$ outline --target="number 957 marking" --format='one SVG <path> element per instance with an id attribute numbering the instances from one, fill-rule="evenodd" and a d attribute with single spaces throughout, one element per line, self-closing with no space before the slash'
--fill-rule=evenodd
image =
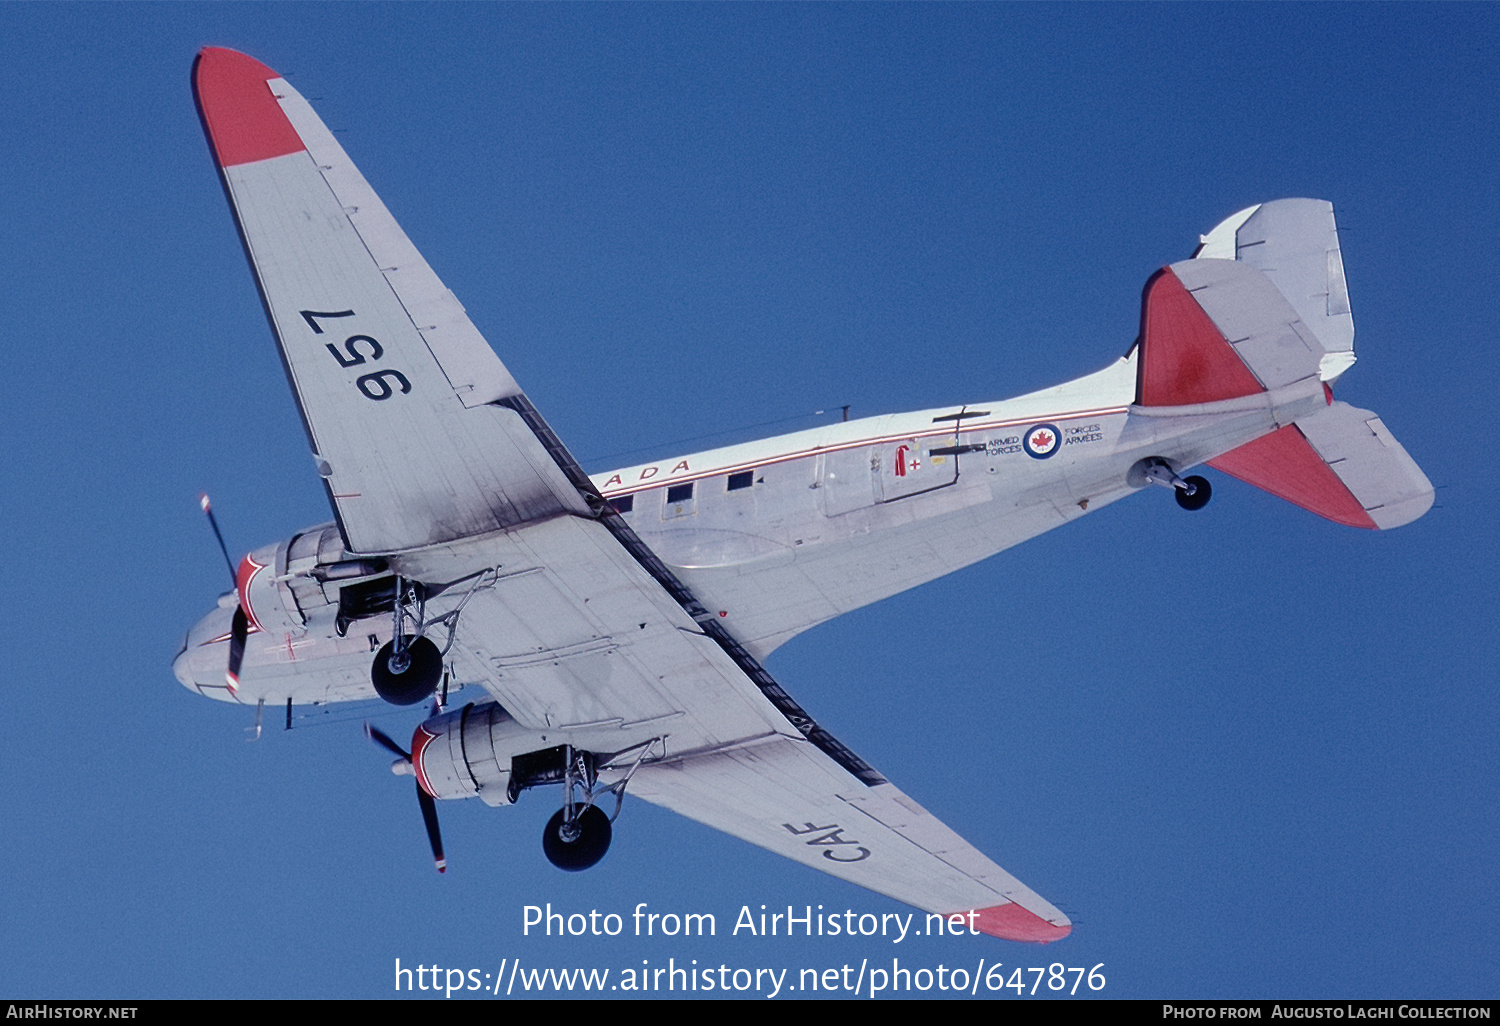
<path id="1" fill-rule="evenodd" d="M 380 360 L 384 353 L 383 346 L 373 337 L 362 334 L 348 336 L 342 344 L 342 350 L 335 343 L 326 343 L 325 348 L 342 368 L 349 368 Z M 355 380 L 355 385 L 364 396 L 375 401 L 383 401 L 398 393 L 407 394 L 412 388 L 410 382 L 399 370 L 383 369 L 362 375 Z M 354 316 L 354 310 L 327 312 L 303 310 L 298 312 L 315 334 L 323 334 L 324 330 L 317 318 L 341 318 Z"/>

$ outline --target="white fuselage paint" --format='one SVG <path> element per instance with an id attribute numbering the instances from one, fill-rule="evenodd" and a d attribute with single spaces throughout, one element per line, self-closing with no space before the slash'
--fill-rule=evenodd
<path id="1" fill-rule="evenodd" d="M 612 502 L 629 501 L 628 524 L 756 657 L 763 658 L 786 640 L 818 623 L 959 569 L 1084 515 L 1139 489 L 1126 480 L 1130 467 L 1146 456 L 1164 457 L 1181 470 L 1204 462 L 1315 409 L 1324 400 L 1316 384 L 1198 407 L 1145 410 L 1131 405 L 1136 384 L 1133 353 L 1094 375 L 1015 399 L 864 419 L 596 475 L 593 481 Z M 357 622 L 343 639 L 334 635 L 332 605 L 310 614 L 304 632 L 252 632 L 238 690 L 225 688 L 223 677 L 233 600 L 228 598 L 192 630 L 174 668 L 183 684 L 219 700 L 278 705 L 344 701 L 372 697 L 368 671 L 372 651 L 391 637 L 390 616 Z M 336 604 L 336 585 L 324 589 Z"/>

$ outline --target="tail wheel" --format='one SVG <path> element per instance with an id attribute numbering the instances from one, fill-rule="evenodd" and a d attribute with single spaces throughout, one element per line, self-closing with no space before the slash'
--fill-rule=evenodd
<path id="1" fill-rule="evenodd" d="M 570 828 L 565 822 L 565 811 L 560 809 L 547 823 L 543 836 L 543 851 L 549 861 L 559 869 L 572 872 L 582 871 L 596 865 L 606 854 L 612 839 L 612 827 L 608 816 L 597 807 L 591 805 L 582 811 Z"/>
<path id="2" fill-rule="evenodd" d="M 377 652 L 371 668 L 372 682 L 379 697 L 392 704 L 406 706 L 422 702 L 433 694 L 441 678 L 443 661 L 441 652 L 431 640 L 425 637 L 419 637 L 410 641 L 407 647 L 408 665 L 399 674 L 390 667 L 394 644 L 388 642 Z"/>
<path id="3" fill-rule="evenodd" d="M 1202 509 L 1209 503 L 1212 493 L 1212 489 L 1209 481 L 1203 477 L 1194 475 L 1185 479 L 1186 488 L 1175 488 L 1174 492 L 1177 503 L 1185 510 L 1194 511 Z"/>

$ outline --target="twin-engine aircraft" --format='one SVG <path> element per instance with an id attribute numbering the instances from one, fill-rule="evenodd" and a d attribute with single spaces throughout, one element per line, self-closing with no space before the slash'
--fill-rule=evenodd
<path id="1" fill-rule="evenodd" d="M 1282 199 L 1241 210 L 1204 236 L 1193 258 L 1163 268 L 1146 284 L 1138 342 L 1105 370 L 1031 395 L 841 423 L 589 477 L 554 433 L 305 100 L 273 70 L 234 50 L 205 48 L 192 72 L 198 107 L 336 519 L 245 555 L 233 590 L 189 633 L 174 670 L 182 684 L 214 699 L 275 708 L 381 698 L 401 706 L 435 702 L 407 750 L 377 730 L 370 733 L 414 777 L 439 870 L 444 866 L 433 799 L 513 804 L 525 789 L 561 784 L 562 802 L 543 833 L 546 857 L 565 870 L 587 869 L 603 856 L 626 793 L 931 913 L 964 913 L 981 932 L 1018 941 L 1051 942 L 1070 933 L 1069 918 L 961 838 L 810 717 L 761 665 L 780 644 L 814 625 L 980 560 L 1150 486 L 1165 488 L 1189 511 L 1209 502 L 1210 482 L 1188 470 L 1207 464 L 1344 525 L 1385 530 L 1418 519 L 1433 503 L 1432 485 L 1375 415 L 1333 399 L 1332 383 L 1354 363 L 1352 322 L 1332 205 L 1313 199 Z M 483 700 L 449 703 L 460 688 Z"/>

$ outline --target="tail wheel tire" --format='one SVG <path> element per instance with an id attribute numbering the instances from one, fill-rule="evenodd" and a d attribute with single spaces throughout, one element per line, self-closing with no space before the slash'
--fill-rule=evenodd
<path id="1" fill-rule="evenodd" d="M 378 695 L 391 704 L 403 706 L 418 704 L 434 694 L 442 673 L 442 655 L 436 645 L 427 637 L 418 637 L 408 644 L 409 664 L 402 673 L 394 673 L 390 666 L 393 644 L 388 642 L 380 648 L 374 659 L 371 670 L 372 682 Z"/>
<path id="2" fill-rule="evenodd" d="M 543 851 L 550 862 L 559 869 L 572 872 L 582 871 L 596 865 L 608 851 L 612 836 L 612 826 L 607 815 L 596 806 L 589 806 L 578 815 L 575 825 L 576 836 L 568 841 L 564 827 L 564 810 L 558 810 L 547 823 L 543 836 Z"/>
<path id="3" fill-rule="evenodd" d="M 1173 489 L 1178 504 L 1185 510 L 1194 511 L 1202 509 L 1209 503 L 1212 493 L 1212 489 L 1209 481 L 1202 476 L 1191 476 L 1185 479 L 1185 483 L 1192 488 L 1191 492 L 1185 489 Z"/>

